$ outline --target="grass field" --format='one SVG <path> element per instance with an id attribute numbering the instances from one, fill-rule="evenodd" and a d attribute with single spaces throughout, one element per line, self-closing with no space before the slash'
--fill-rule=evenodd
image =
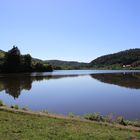
<path id="1" fill-rule="evenodd" d="M 140 132 L 114 127 L 109 126 L 109 125 L 97 123 L 91 122 L 93 123 L 78 120 L 74 120 L 62 118 L 56 118 L 44 116 L 40 116 L 18 112 L 7 111 L 5 110 L 0 110 L 0 140 L 139 140 L 140 138 Z"/>

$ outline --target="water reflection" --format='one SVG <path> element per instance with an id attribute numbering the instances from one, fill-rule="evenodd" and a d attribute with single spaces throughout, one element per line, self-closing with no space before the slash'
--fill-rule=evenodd
<path id="1" fill-rule="evenodd" d="M 78 74 L 72 71 L 71 73 L 64 74 L 61 72 L 45 74 L 47 73 L 18 74 L 6 75 L 0 75 L 0 98 L 6 105 L 17 104 L 21 107 L 27 106 L 34 111 L 38 111 L 46 109 L 50 112 L 58 113 L 63 114 L 68 114 L 68 112 L 72 112 L 78 115 L 83 115 L 87 113 L 94 112 L 99 112 L 104 115 L 111 113 L 115 115 L 122 115 L 129 119 L 133 119 L 140 118 L 140 113 L 139 108 L 140 104 L 139 100 L 140 98 L 140 94 L 138 94 L 140 91 L 140 73 L 121 73 L 98 73 L 90 75 L 86 70 L 85 74 L 84 71 Z"/>
<path id="2" fill-rule="evenodd" d="M 38 73 L 33 76 L 32 76 L 29 74 L 24 74 L 26 75 L 22 74 L 23 75 L 17 74 L 0 76 L 0 92 L 4 90 L 6 91 L 4 92 L 10 95 L 15 99 L 19 97 L 23 89 L 24 90 L 31 90 L 32 86 L 32 83 L 36 81 L 39 81 L 37 82 L 44 80 L 57 79 L 69 77 L 75 77 L 79 75 L 53 75 L 55 76 L 50 75 L 44 76 L 43 74 L 39 73 Z"/>
<path id="3" fill-rule="evenodd" d="M 108 73 L 104 74 L 92 74 L 91 77 L 100 81 L 100 82 L 104 82 L 105 83 L 117 85 L 123 87 L 134 89 L 140 89 L 140 73 Z"/>
<path id="4" fill-rule="evenodd" d="M 33 82 L 38 81 L 38 82 L 44 80 L 57 79 L 69 77 L 73 77 L 82 76 L 77 74 L 71 75 L 45 75 L 41 73 L 38 73 L 33 76 L 32 76 L 29 74 L 21 74 L 23 75 L 17 74 L 2 76 L 0 76 L 0 91 L 1 91 L 5 90 L 5 94 L 6 93 L 10 95 L 14 97 L 12 98 L 18 98 L 23 90 L 31 90 Z M 107 73 L 105 74 L 95 74 L 89 75 L 93 78 L 105 83 L 117 85 L 123 87 L 125 87 L 135 89 L 140 89 L 140 73 Z"/>

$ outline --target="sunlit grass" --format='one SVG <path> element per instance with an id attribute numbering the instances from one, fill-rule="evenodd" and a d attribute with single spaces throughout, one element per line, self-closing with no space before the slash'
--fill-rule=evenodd
<path id="1" fill-rule="evenodd" d="M 22 113 L 15 113 L 7 111 L 0 111 L 0 139 L 3 140 L 14 140 L 12 139 L 29 140 L 125 140 L 140 139 L 140 133 L 128 130 L 124 130 L 119 128 L 117 128 L 102 124 L 86 122 L 76 120 L 72 120 L 53 118 L 49 117 L 41 116 L 30 115 Z"/>

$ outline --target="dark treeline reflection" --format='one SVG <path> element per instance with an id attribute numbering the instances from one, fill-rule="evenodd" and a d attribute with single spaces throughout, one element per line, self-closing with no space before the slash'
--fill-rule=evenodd
<path id="1" fill-rule="evenodd" d="M 140 73 L 109 73 L 105 74 L 92 74 L 91 77 L 105 83 L 117 85 L 123 87 L 125 87 L 135 89 L 140 89 Z"/>
<path id="2" fill-rule="evenodd" d="M 28 90 L 30 90 L 32 86 L 32 80 L 34 80 L 30 77 L 21 77 L 18 76 L 14 77 L 9 77 L 11 78 L 6 77 L 0 78 L 0 88 L 1 92 L 3 90 L 5 90 L 5 92 L 11 95 L 15 98 L 18 98 L 20 94 L 23 89 Z"/>
<path id="3" fill-rule="evenodd" d="M 0 91 L 6 90 L 5 91 L 6 93 L 14 97 L 14 98 L 18 98 L 20 95 L 22 90 L 31 90 L 32 86 L 32 84 L 33 82 L 38 81 L 38 82 L 43 80 L 56 79 L 67 77 L 74 77 L 79 75 L 56 75 L 54 76 L 50 75 L 44 76 L 43 74 L 39 73 L 37 74 L 33 76 L 32 76 L 29 74 L 12 74 L 8 75 L 4 76 L 6 75 L 1 75 L 0 78 Z"/>
<path id="4" fill-rule="evenodd" d="M 0 75 L 0 91 L 1 91 L 5 90 L 5 94 L 6 93 L 14 97 L 14 98 L 18 98 L 23 90 L 31 90 L 33 82 L 38 81 L 46 80 L 46 84 L 47 84 L 47 80 L 53 79 L 57 79 L 69 77 L 73 77 L 82 76 L 80 75 L 75 74 L 73 75 L 44 75 L 44 73 L 38 73 L 34 74 L 14 74 L 4 75 Z M 124 87 L 136 89 L 140 89 L 140 73 L 108 73 L 104 74 L 95 74 L 89 75 L 93 78 L 105 83 L 112 84 Z"/>

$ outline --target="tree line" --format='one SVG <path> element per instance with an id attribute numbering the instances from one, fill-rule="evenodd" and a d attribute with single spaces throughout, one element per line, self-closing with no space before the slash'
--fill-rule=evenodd
<path id="1" fill-rule="evenodd" d="M 117 65 L 117 64 L 121 66 L 126 65 L 130 65 L 134 67 L 140 66 L 140 49 L 131 49 L 129 50 L 123 51 L 116 53 L 103 56 L 99 57 L 91 62 L 90 65 L 91 66 L 104 66 L 113 65 Z"/>
<path id="2" fill-rule="evenodd" d="M 13 48 L 7 52 L 6 51 L 5 55 L 3 59 L 3 62 L 0 66 L 0 72 L 6 73 L 10 73 L 25 72 L 45 72 L 52 71 L 52 66 L 46 63 L 34 61 L 33 63 L 33 59 L 30 54 L 22 55 L 21 55 L 20 51 L 17 46 L 13 46 Z"/>

